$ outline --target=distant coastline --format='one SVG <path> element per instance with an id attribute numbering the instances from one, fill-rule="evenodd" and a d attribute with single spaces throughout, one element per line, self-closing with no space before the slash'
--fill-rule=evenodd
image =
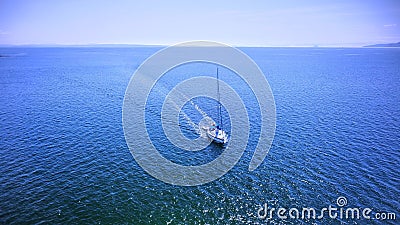
<path id="1" fill-rule="evenodd" d="M 378 44 L 363 46 L 364 47 L 400 47 L 400 42 L 396 42 L 398 43 L 390 43 L 382 44 Z"/>
<path id="2" fill-rule="evenodd" d="M 167 47 L 170 45 L 156 44 L 98 44 L 95 43 L 91 44 L 0 44 L 0 48 L 132 48 L 149 47 L 162 48 Z M 354 48 L 377 47 L 392 47 L 396 48 L 400 47 L 400 42 L 395 43 L 388 43 L 382 44 L 364 45 L 366 46 L 358 45 L 350 46 L 344 45 L 301 45 L 297 46 L 293 45 L 287 46 L 261 45 L 257 46 L 249 45 L 232 45 L 233 47 L 242 48 Z M 0 55 L 0 57 L 4 57 L 4 55 Z"/>
<path id="3" fill-rule="evenodd" d="M 154 44 L 155 45 L 137 44 L 23 44 L 19 45 L 7 44 L 0 44 L 1 49 L 2 48 L 71 48 L 69 47 L 75 48 L 73 47 L 80 48 L 93 48 L 91 47 L 100 48 L 117 48 L 136 47 L 165 47 L 164 45 L 160 45 Z"/>

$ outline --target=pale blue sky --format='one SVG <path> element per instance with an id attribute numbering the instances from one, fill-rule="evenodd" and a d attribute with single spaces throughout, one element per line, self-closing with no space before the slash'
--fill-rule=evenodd
<path id="1" fill-rule="evenodd" d="M 400 0 L 344 0 L 334 1 L 316 0 L 302 1 L 298 0 L 268 1 L 203 1 L 191 2 L 170 0 L 166 1 L 125 1 L 67 0 L 63 1 L 51 0 L 0 0 L 0 44 L 93 44 L 97 43 L 108 44 L 173 44 L 179 42 L 193 40 L 214 40 L 232 45 L 251 46 L 308 46 L 316 44 L 322 46 L 360 46 L 365 44 L 395 42 L 400 41 Z"/>

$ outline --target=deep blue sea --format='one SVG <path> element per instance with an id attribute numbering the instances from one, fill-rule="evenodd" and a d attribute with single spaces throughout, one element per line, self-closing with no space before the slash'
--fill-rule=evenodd
<path id="1" fill-rule="evenodd" d="M 122 109 L 124 94 L 133 73 L 145 60 L 161 48 L 154 47 L 96 48 L 92 47 L 48 48 L 0 48 L 0 224 L 400 224 L 400 48 L 240 48 L 254 60 L 265 74 L 274 95 L 277 116 L 276 134 L 270 151 L 263 163 L 255 171 L 247 171 L 259 134 L 259 112 L 249 91 L 222 67 L 220 78 L 237 89 L 244 97 L 254 132 L 242 157 L 233 169 L 219 179 L 203 185 L 191 187 L 176 186 L 164 183 L 147 174 L 135 161 L 126 143 L 122 123 Z M 175 71 L 175 75 L 160 81 L 160 85 L 154 88 L 146 117 L 147 129 L 152 131 L 150 136 L 164 157 L 184 165 L 201 164 L 215 159 L 224 150 L 213 144 L 203 152 L 189 153 L 168 147 L 159 124 L 162 96 L 178 82 L 199 74 L 214 76 L 214 67 L 195 65 Z M 312 207 L 318 210 L 330 206 L 338 207 L 338 197 L 346 197 L 347 203 L 343 208 L 371 208 L 371 218 L 378 213 L 396 213 L 396 220 L 340 218 L 333 219 L 326 215 L 322 218 L 258 218 L 258 211 L 266 202 L 269 208 L 295 208 Z M 215 118 L 215 100 L 193 99 L 205 112 Z M 183 132 L 189 137 L 197 137 L 192 128 L 181 118 Z M 187 104 L 183 109 L 197 123 L 199 115 Z M 228 120 L 226 129 L 230 129 Z"/>

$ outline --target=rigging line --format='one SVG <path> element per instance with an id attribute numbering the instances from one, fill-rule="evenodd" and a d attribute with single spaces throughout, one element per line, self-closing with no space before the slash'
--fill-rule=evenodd
<path id="1" fill-rule="evenodd" d="M 223 129 L 222 118 L 221 104 L 220 101 L 220 92 L 219 83 L 219 79 L 218 66 L 217 68 L 217 88 L 218 104 L 218 108 L 219 124 L 221 129 Z"/>

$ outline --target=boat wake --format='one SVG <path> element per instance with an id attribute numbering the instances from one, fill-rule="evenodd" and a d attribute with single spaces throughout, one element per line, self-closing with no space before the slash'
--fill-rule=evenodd
<path id="1" fill-rule="evenodd" d="M 202 110 L 200 106 L 193 102 L 193 100 L 188 97 L 183 93 L 179 91 L 175 91 L 180 95 L 180 97 L 184 99 L 192 105 L 196 111 L 202 115 L 202 119 L 200 120 L 199 125 L 192 121 L 192 120 L 170 97 L 168 100 L 182 116 L 185 121 L 189 126 L 189 127 L 185 125 L 180 123 L 179 126 L 184 129 L 188 128 L 188 130 L 190 130 L 201 137 L 205 138 L 209 138 L 207 136 L 207 132 L 208 128 L 212 126 L 216 122 L 203 110 Z M 154 89 L 161 95 L 166 96 L 169 92 L 169 91 L 166 87 L 161 84 L 159 84 L 158 88 Z"/>

